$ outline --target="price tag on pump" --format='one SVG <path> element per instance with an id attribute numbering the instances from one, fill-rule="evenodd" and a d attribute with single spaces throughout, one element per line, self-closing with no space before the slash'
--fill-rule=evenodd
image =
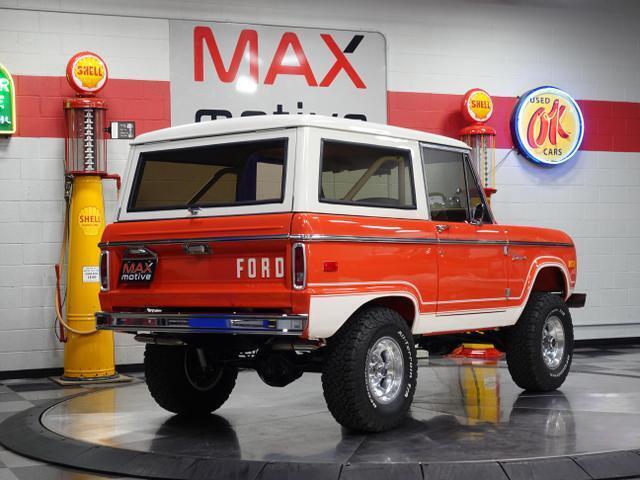
<path id="1" fill-rule="evenodd" d="M 83 274 L 83 283 L 99 283 L 99 266 L 82 266 Z"/>

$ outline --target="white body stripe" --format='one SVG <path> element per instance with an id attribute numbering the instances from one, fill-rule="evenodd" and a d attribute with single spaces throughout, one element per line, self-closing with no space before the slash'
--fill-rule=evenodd
<path id="1" fill-rule="evenodd" d="M 308 287 L 380 286 L 387 285 L 400 285 L 410 288 L 411 292 L 403 290 L 393 291 L 383 291 L 376 293 L 348 293 L 311 295 L 310 303 L 308 335 L 312 338 L 327 338 L 334 334 L 359 307 L 378 298 L 400 296 L 408 298 L 413 302 L 416 313 L 411 331 L 415 334 L 423 334 L 467 330 L 474 330 L 508 326 L 515 324 L 520 316 L 530 296 L 532 287 L 540 271 L 547 267 L 558 267 L 562 270 L 566 286 L 566 299 L 573 292 L 568 269 L 560 258 L 552 256 L 542 256 L 533 259 L 522 290 L 517 297 L 510 297 L 510 300 L 523 300 L 519 305 L 514 306 L 480 309 L 464 309 L 439 313 L 420 313 L 419 305 L 425 306 L 437 304 L 433 301 L 424 302 L 417 286 L 407 281 L 338 282 L 332 283 L 309 283 Z M 505 298 L 481 298 L 440 302 L 444 304 L 461 304 L 474 302 L 502 300 Z"/>

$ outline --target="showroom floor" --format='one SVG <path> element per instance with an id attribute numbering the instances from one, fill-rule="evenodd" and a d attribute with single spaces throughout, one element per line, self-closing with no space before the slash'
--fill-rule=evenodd
<path id="1" fill-rule="evenodd" d="M 567 478 L 609 478 L 609 473 L 598 462 L 598 457 L 579 456 L 588 453 L 640 449 L 640 345 L 621 347 L 577 349 L 571 374 L 561 391 L 543 395 L 524 394 L 513 385 L 503 364 L 437 358 L 421 361 L 419 381 L 411 416 L 399 430 L 373 436 L 350 434 L 335 424 L 324 407 L 317 375 L 309 374 L 285 389 L 271 389 L 262 385 L 252 372 L 243 373 L 229 402 L 207 421 L 195 424 L 177 419 L 155 405 L 149 397 L 139 373 L 130 385 L 96 389 L 50 408 L 42 417 L 44 427 L 57 435 L 102 447 L 161 455 L 195 456 L 245 460 L 259 464 L 298 461 L 306 464 L 365 465 L 371 461 L 419 465 L 418 470 L 426 479 L 444 476 L 443 465 L 464 461 L 484 462 L 495 459 L 493 477 L 530 478 L 531 465 L 518 460 L 564 456 L 566 461 L 553 467 L 573 469 Z M 88 392 L 86 387 L 61 387 L 47 379 L 16 379 L 0 381 L 0 421 L 32 407 L 45 405 L 65 397 Z M 22 457 L 0 447 L 0 479 L 66 479 L 123 478 L 101 476 L 53 466 Z M 635 454 L 618 457 L 612 476 L 630 478 L 625 472 L 625 462 L 635 462 Z"/>

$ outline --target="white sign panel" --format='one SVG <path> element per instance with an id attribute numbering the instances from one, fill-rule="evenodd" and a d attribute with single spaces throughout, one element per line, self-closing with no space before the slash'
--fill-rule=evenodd
<path id="1" fill-rule="evenodd" d="M 386 43 L 381 33 L 342 31 L 304 28 L 171 20 L 170 25 L 170 65 L 172 125 L 234 117 L 269 114 L 320 114 L 386 123 Z"/>
<path id="2" fill-rule="evenodd" d="M 99 266 L 82 266 L 83 276 L 83 283 L 95 283 L 99 282 Z"/>

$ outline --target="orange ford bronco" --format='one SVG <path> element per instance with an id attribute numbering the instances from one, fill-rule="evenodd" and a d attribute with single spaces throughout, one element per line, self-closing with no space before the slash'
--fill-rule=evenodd
<path id="1" fill-rule="evenodd" d="M 133 142 L 117 221 L 106 228 L 101 246 L 101 311 L 96 314 L 98 328 L 129 333 L 146 344 L 145 367 L 149 390 L 160 406 L 179 414 L 207 414 L 223 405 L 233 390 L 239 368 L 253 368 L 268 385 L 283 387 L 307 372 L 321 372 L 325 401 L 336 420 L 346 427 L 362 431 L 380 431 L 397 426 L 409 408 L 417 383 L 416 346 L 441 353 L 467 339 L 487 339 L 506 353 L 510 374 L 520 387 L 537 392 L 558 389 L 571 369 L 573 330 L 569 307 L 584 306 L 585 294 L 575 294 L 576 252 L 570 237 L 556 230 L 498 224 L 492 215 L 469 159 L 469 146 L 455 139 L 394 127 L 325 117 L 293 115 L 234 119 L 179 126 L 142 135 Z"/>

